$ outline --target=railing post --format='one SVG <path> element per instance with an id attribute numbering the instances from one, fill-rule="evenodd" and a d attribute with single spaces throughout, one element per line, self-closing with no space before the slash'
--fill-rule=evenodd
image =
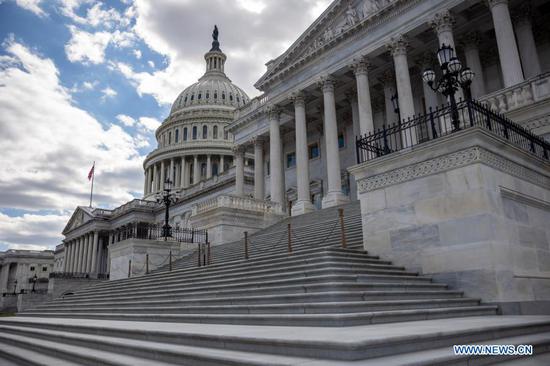
<path id="1" fill-rule="evenodd" d="M 492 131 L 492 126 L 491 121 L 490 112 L 487 108 L 486 113 L 486 125 L 488 129 L 488 130 Z"/>
<path id="2" fill-rule="evenodd" d="M 198 261 L 197 266 L 200 267 L 201 267 L 201 258 L 200 260 L 201 252 L 201 248 L 200 243 L 198 243 L 198 247 L 197 248 L 198 252 L 197 253 Z"/>
<path id="3" fill-rule="evenodd" d="M 474 125 L 474 119 L 471 104 L 471 99 L 466 99 L 466 103 L 468 111 L 468 115 L 470 120 L 470 126 L 473 127 Z"/>
<path id="4" fill-rule="evenodd" d="M 339 208 L 338 211 L 340 224 L 341 230 L 341 245 L 343 249 L 347 248 L 346 235 L 345 236 L 344 217 L 344 210 L 343 208 Z"/>
<path id="5" fill-rule="evenodd" d="M 210 265 L 211 263 L 211 246 L 209 241 L 207 241 L 207 253 L 208 251 L 207 258 L 207 265 Z"/>
<path id="6" fill-rule="evenodd" d="M 149 255 L 147 252 L 146 257 L 146 274 L 149 274 Z"/>
<path id="7" fill-rule="evenodd" d="M 169 270 L 171 273 L 172 269 L 172 252 L 170 249 L 169 254 Z"/>
<path id="8" fill-rule="evenodd" d="M 358 136 L 356 136 L 356 145 L 355 143 L 356 151 L 356 158 L 357 164 L 359 164 L 361 163 L 359 149 L 360 151 L 359 147 L 360 135 Z"/>
<path id="9" fill-rule="evenodd" d="M 130 260 L 129 259 L 128 272 L 128 278 L 132 277 L 131 276 L 131 265 L 132 261 Z"/>
<path id="10" fill-rule="evenodd" d="M 246 230 L 244 233 L 244 255 L 245 259 L 249 259 L 248 246 L 248 233 Z"/>
<path id="11" fill-rule="evenodd" d="M 438 138 L 437 130 L 435 124 L 432 107 L 430 105 L 429 110 L 429 114 L 430 122 L 432 133 L 432 139 L 434 139 Z"/>
<path id="12" fill-rule="evenodd" d="M 387 131 L 385 123 L 383 126 L 383 135 L 384 149 L 384 153 L 387 154 L 391 151 L 388 144 L 387 135 Z"/>
<path id="13" fill-rule="evenodd" d="M 292 248 L 291 231 L 291 223 L 289 223 L 287 224 L 288 234 L 288 252 L 291 253 L 292 253 Z"/>

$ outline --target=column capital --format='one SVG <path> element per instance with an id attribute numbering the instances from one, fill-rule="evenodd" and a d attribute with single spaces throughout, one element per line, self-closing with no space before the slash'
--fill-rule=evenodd
<path id="1" fill-rule="evenodd" d="M 289 99 L 293 102 L 295 106 L 305 106 L 305 94 L 302 92 L 304 91 L 297 91 L 292 93 Z"/>
<path id="2" fill-rule="evenodd" d="M 281 110 L 279 106 L 275 104 L 271 104 L 267 106 L 266 105 L 265 111 L 268 116 L 268 119 L 271 120 L 277 120 L 278 122 L 281 112 Z"/>
<path id="3" fill-rule="evenodd" d="M 467 49 L 478 48 L 481 42 L 481 37 L 478 31 L 472 31 L 463 35 L 460 39 L 460 45 L 465 49 Z"/>
<path id="4" fill-rule="evenodd" d="M 395 57 L 395 56 L 406 55 L 407 53 L 407 48 L 409 44 L 408 41 L 407 37 L 404 35 L 400 34 L 398 35 L 390 38 L 390 40 L 386 46 L 391 55 Z"/>
<path id="5" fill-rule="evenodd" d="M 323 92 L 330 92 L 334 91 L 334 86 L 336 82 L 335 78 L 331 75 L 327 74 L 321 76 L 318 82 L 318 84 L 321 88 Z"/>
<path id="6" fill-rule="evenodd" d="M 239 156 L 243 156 L 245 151 L 245 147 L 242 145 L 234 145 L 232 148 L 233 155 L 236 157 Z"/>
<path id="7" fill-rule="evenodd" d="M 394 87 L 395 85 L 395 74 L 393 70 L 391 69 L 386 69 L 378 79 L 382 84 L 384 87 L 389 86 Z"/>
<path id="8" fill-rule="evenodd" d="M 491 8 L 497 5 L 501 4 L 508 5 L 509 3 L 509 1 L 507 0 L 486 0 L 487 5 Z"/>
<path id="9" fill-rule="evenodd" d="M 354 59 L 352 64 L 350 66 L 355 75 L 366 74 L 368 73 L 368 71 L 370 64 L 369 59 L 365 56 L 362 57 L 358 59 Z"/>
<path id="10" fill-rule="evenodd" d="M 267 139 L 263 136 L 256 136 L 251 139 L 251 144 L 255 147 L 263 147 L 263 146 Z"/>
<path id="11" fill-rule="evenodd" d="M 448 9 L 443 11 L 436 13 L 433 18 L 429 22 L 431 28 L 438 34 L 447 31 L 452 31 L 452 28 L 455 23 L 455 19 Z"/>

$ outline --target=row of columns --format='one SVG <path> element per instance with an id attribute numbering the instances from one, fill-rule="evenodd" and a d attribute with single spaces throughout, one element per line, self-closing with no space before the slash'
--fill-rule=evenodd
<path id="1" fill-rule="evenodd" d="M 87 233 L 77 238 L 71 240 L 65 243 L 65 249 L 64 272 L 79 273 L 98 273 L 98 255 L 101 256 L 101 248 L 99 248 L 99 233 L 97 231 L 93 232 Z"/>
<path id="2" fill-rule="evenodd" d="M 323 76 L 319 84 L 323 93 L 324 117 L 324 134 L 325 138 L 328 191 L 323 199 L 323 207 L 329 207 L 346 202 L 347 198 L 342 192 L 334 88 L 335 80 L 330 76 Z M 415 111 L 407 53 L 408 42 L 405 36 L 399 35 L 392 38 L 387 46 L 392 56 L 394 64 L 394 74 L 382 76 L 386 106 L 386 116 L 392 115 L 394 111 L 390 101 L 393 94 L 394 82 L 397 89 L 399 107 L 402 119 L 413 116 Z M 508 6 L 508 0 L 488 0 L 494 23 L 505 87 L 524 81 L 522 68 Z M 292 209 L 292 215 L 308 212 L 314 209 L 310 201 L 309 180 L 309 163 L 307 143 L 305 100 L 302 91 L 291 96 L 294 105 L 295 125 L 297 188 L 298 198 Z M 367 57 L 363 57 L 350 65 L 356 78 L 357 94 L 352 97 L 352 113 L 358 121 L 358 132 L 363 135 L 375 130 L 368 75 L 369 61 Z M 280 112 L 276 106 L 270 106 L 267 111 L 269 123 L 271 200 L 283 205 L 285 188 L 281 137 L 279 120 Z M 472 69 L 476 75 L 472 85 L 472 95 L 477 98 L 485 93 L 481 63 L 475 35 L 470 34 L 465 37 L 465 47 L 466 65 Z M 444 44 L 449 45 L 456 49 L 452 28 L 455 20 L 447 10 L 436 15 L 430 23 L 437 36 L 439 45 Z M 255 184 L 254 195 L 256 199 L 264 199 L 263 140 L 260 136 L 254 140 L 255 164 Z M 538 60 L 530 23 L 522 19 L 521 34 L 518 39 L 526 40 L 524 45 L 526 58 Z M 242 195 L 244 191 L 244 171 L 242 162 L 244 150 L 240 147 L 236 151 L 236 194 Z M 439 104 L 437 95 L 428 87 L 424 88 L 426 108 L 435 107 Z M 415 133 L 408 137 L 407 144 L 417 144 Z"/>
<path id="3" fill-rule="evenodd" d="M 174 187 L 179 188 L 186 188 L 193 184 L 197 184 L 201 179 L 201 167 L 199 161 L 199 154 L 194 154 L 192 162 L 188 161 L 187 156 L 183 156 L 178 158 L 172 158 L 167 160 L 163 160 L 150 166 L 145 170 L 144 189 L 144 194 L 148 194 L 157 192 L 163 190 L 163 183 L 168 177 L 173 183 Z M 213 156 L 210 154 L 206 154 L 206 179 L 212 178 L 213 173 Z M 217 156 L 218 168 L 218 174 L 224 173 L 225 159 L 225 155 L 213 155 Z M 168 176 L 165 174 L 168 167 Z"/>

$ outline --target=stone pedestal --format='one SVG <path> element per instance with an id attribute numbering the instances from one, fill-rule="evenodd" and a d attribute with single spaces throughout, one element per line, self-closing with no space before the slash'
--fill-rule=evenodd
<path id="1" fill-rule="evenodd" d="M 150 271 L 169 264 L 169 255 L 171 250 L 174 261 L 183 254 L 180 243 L 173 241 L 164 241 L 137 239 L 129 239 L 109 245 L 111 258 L 110 269 L 110 280 L 115 280 L 129 277 L 129 268 L 131 277 L 141 276 L 146 274 L 146 256 L 148 253 L 149 259 L 149 271 Z M 193 249 L 190 245 L 189 252 Z M 128 264 L 131 260 L 131 266 Z"/>
<path id="2" fill-rule="evenodd" d="M 204 229 L 208 230 L 208 237 L 211 245 L 217 245 L 242 239 L 244 235 L 244 231 L 248 231 L 250 234 L 275 223 L 283 218 L 284 216 L 280 205 L 269 201 L 257 200 L 251 198 L 228 195 L 223 195 L 209 200 L 205 201 L 193 206 L 192 215 L 190 219 L 191 226 L 198 229 Z"/>
<path id="3" fill-rule="evenodd" d="M 369 252 L 433 277 L 437 281 L 448 283 L 452 288 L 465 291 L 466 296 L 479 297 L 485 302 L 499 304 L 503 313 L 516 314 L 550 313 L 550 163 L 520 149 L 482 129 L 472 128 L 415 147 L 411 150 L 399 152 L 349 168 L 357 181 L 362 217 L 364 245 Z"/>

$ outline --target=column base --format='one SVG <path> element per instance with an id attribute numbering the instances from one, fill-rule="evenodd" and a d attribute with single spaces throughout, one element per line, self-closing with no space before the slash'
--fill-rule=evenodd
<path id="1" fill-rule="evenodd" d="M 298 201 L 292 205 L 291 214 L 291 216 L 296 216 L 307 213 L 312 212 L 316 210 L 315 206 L 309 201 L 305 200 L 301 201 Z"/>
<path id="2" fill-rule="evenodd" d="M 345 195 L 341 192 L 329 192 L 322 200 L 322 209 L 327 208 L 349 203 L 350 201 L 349 197 Z"/>

